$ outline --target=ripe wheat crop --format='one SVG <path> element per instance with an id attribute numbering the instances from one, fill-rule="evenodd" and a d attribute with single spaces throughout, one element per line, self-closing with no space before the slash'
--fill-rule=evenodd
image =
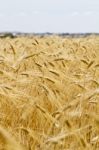
<path id="1" fill-rule="evenodd" d="M 31 36 L 33 37 L 24 36 L 12 38 L 8 37 L 0 38 L 0 150 L 99 150 L 99 36 L 75 37 L 77 38 L 67 37 L 60 37 L 55 35 L 53 36 L 46 36 L 42 37 L 38 36 Z"/>

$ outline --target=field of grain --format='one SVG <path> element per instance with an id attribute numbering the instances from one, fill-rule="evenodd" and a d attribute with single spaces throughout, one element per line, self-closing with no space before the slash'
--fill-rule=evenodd
<path id="1" fill-rule="evenodd" d="M 31 37 L 25 36 L 13 38 L 5 37 L 7 38 L 0 38 L 0 150 L 99 150 L 99 36 L 75 37 L 77 38 L 55 36 L 51 35 L 52 36 L 39 37 L 41 36 L 35 36 Z"/>

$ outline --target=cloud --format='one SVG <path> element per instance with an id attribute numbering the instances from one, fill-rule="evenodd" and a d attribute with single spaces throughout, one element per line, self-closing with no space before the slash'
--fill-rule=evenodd
<path id="1" fill-rule="evenodd" d="M 28 15 L 24 12 L 20 12 L 19 14 L 22 18 L 23 17 Z"/>
<path id="2" fill-rule="evenodd" d="M 88 11 L 84 12 L 84 15 L 88 15 L 88 16 L 93 14 L 95 12 L 91 11 Z"/>
<path id="3" fill-rule="evenodd" d="M 0 13 L 0 17 L 4 17 L 4 14 L 2 13 Z"/>
<path id="4" fill-rule="evenodd" d="M 74 11 L 76 12 L 71 13 L 71 16 L 79 16 L 80 12 Z"/>
<path id="5" fill-rule="evenodd" d="M 36 10 L 32 12 L 34 13 L 32 14 L 39 14 L 40 12 Z"/>

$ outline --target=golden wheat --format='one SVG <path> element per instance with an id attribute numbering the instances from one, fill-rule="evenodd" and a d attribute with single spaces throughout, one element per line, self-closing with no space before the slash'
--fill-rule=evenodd
<path id="1" fill-rule="evenodd" d="M 99 150 L 99 36 L 93 36 L 89 36 L 80 38 L 70 38 L 55 36 L 47 36 L 43 37 L 37 36 L 30 37 L 26 36 L 27 37 L 5 38 L 0 38 L 0 150 L 90 150 Z"/>

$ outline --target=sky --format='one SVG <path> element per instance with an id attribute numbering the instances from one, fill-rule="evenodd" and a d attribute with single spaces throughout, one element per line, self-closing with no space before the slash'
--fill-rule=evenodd
<path id="1" fill-rule="evenodd" d="M 46 32 L 59 33 L 83 33 L 94 32 L 99 33 L 99 0 L 0 0 L 0 32 L 16 32 L 35 33 L 42 33 Z"/>

